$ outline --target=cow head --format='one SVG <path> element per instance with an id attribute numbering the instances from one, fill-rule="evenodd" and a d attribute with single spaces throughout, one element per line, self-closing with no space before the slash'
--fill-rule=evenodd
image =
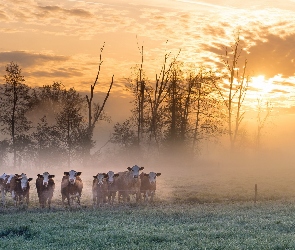
<path id="1" fill-rule="evenodd" d="M 0 185 L 3 185 L 7 176 L 9 176 L 5 173 L 3 173 L 0 177 Z"/>
<path id="2" fill-rule="evenodd" d="M 64 176 L 65 175 L 69 177 L 69 180 L 70 184 L 74 184 L 76 180 L 76 177 L 81 175 L 82 172 L 77 172 L 74 170 L 72 170 L 68 172 L 64 172 Z"/>
<path id="3" fill-rule="evenodd" d="M 161 173 L 150 172 L 149 174 L 144 174 L 144 176 L 147 176 L 149 180 L 150 185 L 151 184 L 155 184 L 156 182 L 156 177 L 161 175 Z"/>
<path id="4" fill-rule="evenodd" d="M 5 174 L 4 172 L 0 177 L 0 179 L 3 179 L 4 180 L 7 176 L 6 172 Z"/>
<path id="5" fill-rule="evenodd" d="M 144 167 L 139 167 L 136 165 L 135 164 L 132 168 L 130 167 L 127 168 L 128 170 L 132 172 L 133 178 L 138 178 L 139 174 L 139 171 L 144 169 Z"/>
<path id="6" fill-rule="evenodd" d="M 17 181 L 20 181 L 21 185 L 21 189 L 24 191 L 28 188 L 29 182 L 33 179 L 31 178 L 27 178 L 26 174 L 22 173 Z"/>
<path id="7" fill-rule="evenodd" d="M 119 174 L 114 174 L 114 172 L 113 171 L 109 171 L 107 174 L 108 183 L 111 184 L 114 182 L 114 178 L 119 176 Z"/>
<path id="8" fill-rule="evenodd" d="M 46 188 L 48 185 L 49 179 L 56 177 L 54 176 L 56 175 L 51 175 L 47 172 L 44 172 L 42 175 L 40 174 L 37 175 L 38 177 L 43 179 L 43 184 Z"/>
<path id="9" fill-rule="evenodd" d="M 104 173 L 99 173 L 95 176 L 93 176 L 95 180 L 96 178 L 98 185 L 102 185 L 104 183 L 104 179 L 108 177 L 108 175 Z"/>

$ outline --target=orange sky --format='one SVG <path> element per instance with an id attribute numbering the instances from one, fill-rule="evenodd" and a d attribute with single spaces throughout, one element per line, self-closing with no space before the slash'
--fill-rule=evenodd
<path id="1" fill-rule="evenodd" d="M 154 79 L 155 75 L 160 72 L 165 53 L 170 52 L 173 58 L 181 48 L 179 59 L 187 63 L 194 63 L 196 67 L 205 66 L 214 68 L 220 66 L 221 57 L 224 53 L 224 46 L 230 45 L 234 38 L 234 32 L 239 29 L 244 42 L 249 66 L 247 73 L 255 79 L 250 86 L 249 97 L 255 100 L 258 96 L 271 101 L 278 107 L 284 107 L 286 112 L 294 113 L 295 59 L 295 0 L 276 1 L 250 0 L 246 1 L 226 0 L 222 1 L 216 0 L 151 0 L 147 1 L 137 0 L 47 0 L 38 1 L 32 0 L 10 0 L 0 2 L 0 70 L 4 76 L 6 65 L 11 61 L 17 62 L 21 67 L 27 83 L 33 87 L 60 81 L 67 87 L 74 87 L 81 91 L 88 91 L 95 78 L 99 59 L 100 49 L 104 42 L 106 43 L 103 53 L 103 61 L 99 90 L 106 91 L 113 74 L 115 75 L 115 83 L 108 108 L 111 113 L 115 111 L 120 102 L 124 100 L 120 107 L 128 106 L 127 94 L 124 90 L 125 78 L 130 76 L 132 67 L 142 59 L 137 46 L 144 46 L 144 66 L 150 79 Z M 117 113 L 118 119 L 123 118 L 122 113 Z"/>

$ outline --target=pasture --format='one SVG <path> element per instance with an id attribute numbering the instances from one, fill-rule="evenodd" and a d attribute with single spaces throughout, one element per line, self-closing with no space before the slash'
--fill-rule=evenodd
<path id="1" fill-rule="evenodd" d="M 0 240 L 0 249 L 140 249 L 295 249 L 295 223 L 295 204 L 290 202 L 272 201 L 254 205 L 248 202 L 208 204 L 175 204 L 159 202 L 153 205 L 131 205 L 94 209 L 90 208 L 72 209 L 61 209 L 43 210 L 34 208 L 25 210 L 13 209 L 1 211 Z"/>
<path id="2" fill-rule="evenodd" d="M 56 188 L 51 209 L 40 209 L 34 184 L 35 178 L 31 183 L 31 191 L 30 204 L 28 208 L 15 208 L 9 196 L 7 206 L 0 208 L 0 249 L 120 249 L 246 249 L 295 249 L 295 190 L 294 171 L 291 167 L 278 170 L 272 169 L 257 169 L 220 168 L 216 166 L 198 171 L 191 171 L 187 174 L 182 174 L 177 170 L 162 171 L 162 175 L 157 180 L 157 189 L 156 198 L 154 204 L 136 203 L 132 198 L 131 203 L 108 205 L 100 207 L 92 207 L 92 197 L 91 193 L 92 173 L 86 171 L 81 175 L 84 185 L 81 206 L 68 207 L 64 208 L 61 204 L 60 185 L 61 176 L 55 175 Z M 258 184 L 258 200 L 255 205 L 253 201 L 255 184 Z"/>

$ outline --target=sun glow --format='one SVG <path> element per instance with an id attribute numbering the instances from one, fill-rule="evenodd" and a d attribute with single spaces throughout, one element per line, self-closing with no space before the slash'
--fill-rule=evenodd
<path id="1" fill-rule="evenodd" d="M 250 85 L 253 89 L 253 96 L 255 97 L 263 95 L 266 95 L 272 91 L 274 87 L 273 84 L 273 78 L 267 79 L 266 80 L 264 75 L 258 75 L 260 76 L 251 77 Z"/>

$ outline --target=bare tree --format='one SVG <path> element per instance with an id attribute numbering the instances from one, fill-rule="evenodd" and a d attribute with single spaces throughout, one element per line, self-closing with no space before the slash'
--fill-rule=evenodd
<path id="1" fill-rule="evenodd" d="M 265 102 L 265 107 L 261 98 L 258 98 L 257 101 L 257 125 L 256 144 L 256 150 L 259 151 L 261 147 L 261 141 L 262 131 L 265 127 L 273 109 L 273 108 L 272 104 L 268 101 Z"/>
<path id="2" fill-rule="evenodd" d="M 161 136 L 164 123 L 161 121 L 163 117 L 166 104 L 167 96 L 170 93 L 176 97 L 176 93 L 172 91 L 174 90 L 176 91 L 177 74 L 177 70 L 173 67 L 176 66 L 177 59 L 181 51 L 180 49 L 178 53 L 170 62 L 168 60 L 171 53 L 166 53 L 164 57 L 164 61 L 161 70 L 159 74 L 156 74 L 155 86 L 150 86 L 147 90 L 148 98 L 148 102 L 150 106 L 150 123 L 149 128 L 150 134 L 149 138 L 154 140 L 159 147 L 159 137 Z M 176 103 L 172 104 L 172 109 L 176 109 L 176 106 L 173 106 Z"/>
<path id="3" fill-rule="evenodd" d="M 92 143 L 93 132 L 96 124 L 99 119 L 103 119 L 103 113 L 105 105 L 109 97 L 111 89 L 113 85 L 114 76 L 112 76 L 112 79 L 107 93 L 101 106 L 97 103 L 94 103 L 94 91 L 99 79 L 101 68 L 102 62 L 103 64 L 102 57 L 102 53 L 105 45 L 104 43 L 100 50 L 99 63 L 97 74 L 94 82 L 90 87 L 90 95 L 86 95 L 86 98 L 88 110 L 88 127 L 86 140 L 87 142 L 85 146 L 86 153 L 86 157 L 90 155 L 90 151 Z"/>
<path id="4" fill-rule="evenodd" d="M 238 35 L 233 46 L 232 46 L 230 51 L 226 48 L 225 54 L 225 58 L 224 63 L 227 70 L 227 74 L 226 75 L 228 78 L 227 86 L 224 88 L 216 83 L 215 85 L 227 109 L 227 113 L 228 133 L 230 141 L 230 146 L 232 150 L 234 150 L 237 137 L 239 133 L 239 128 L 244 117 L 245 112 L 242 109 L 243 104 L 248 88 L 249 78 L 246 74 L 247 62 L 246 58 L 241 68 L 238 62 L 242 51 L 240 47 L 240 39 Z M 221 81 L 221 86 L 223 83 Z"/>

